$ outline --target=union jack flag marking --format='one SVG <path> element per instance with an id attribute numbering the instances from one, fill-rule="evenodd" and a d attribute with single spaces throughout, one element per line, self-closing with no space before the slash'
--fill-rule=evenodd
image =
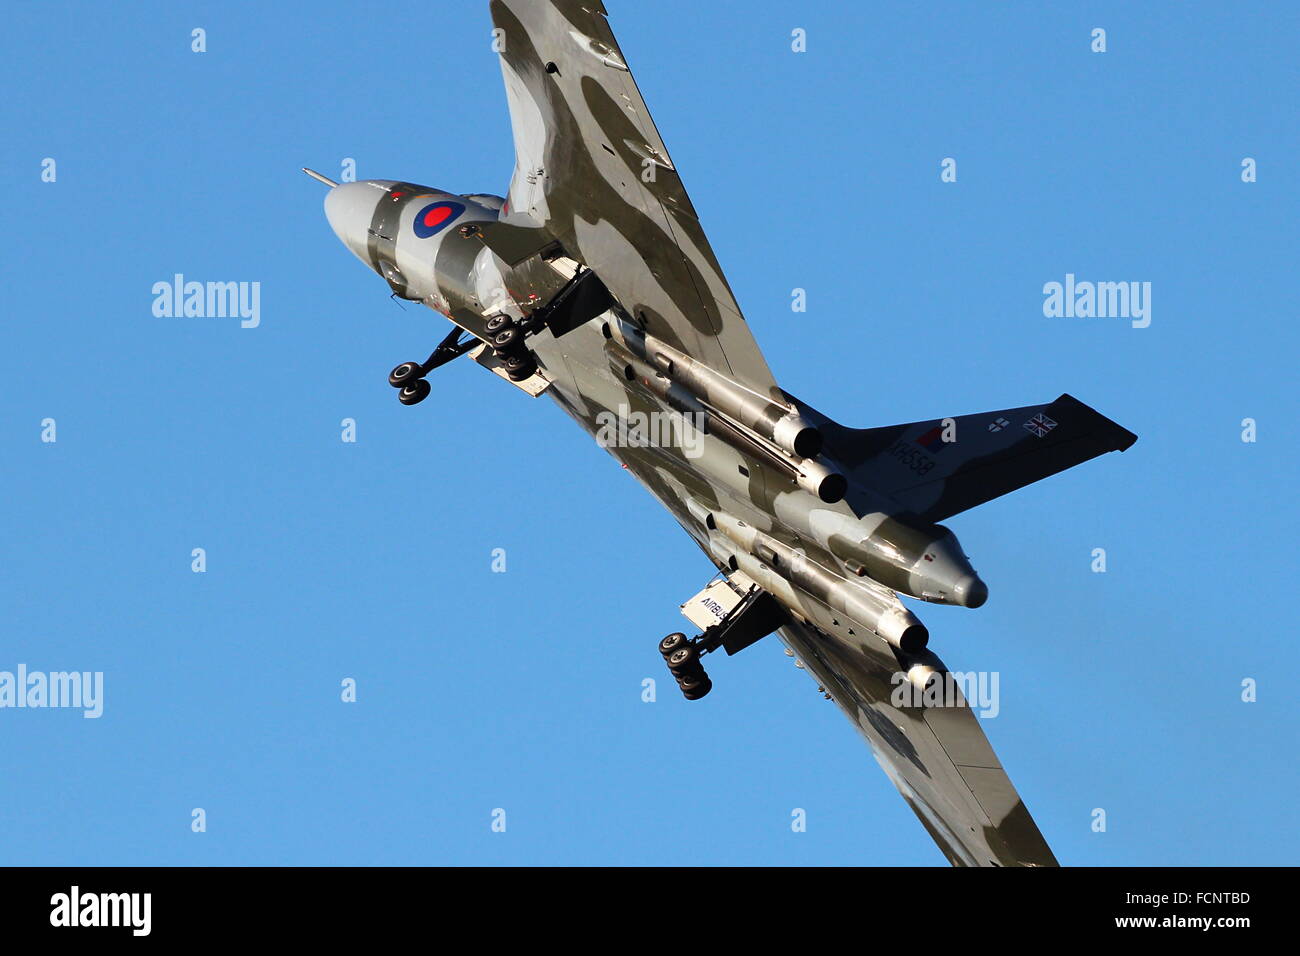
<path id="1" fill-rule="evenodd" d="M 995 433 L 999 432 L 1009 426 L 1011 423 L 1004 418 L 1000 417 L 988 425 L 988 430 Z"/>
<path id="2" fill-rule="evenodd" d="M 1024 428 L 1039 438 L 1045 437 L 1049 432 L 1057 426 L 1057 422 L 1040 412 L 1024 424 Z"/>

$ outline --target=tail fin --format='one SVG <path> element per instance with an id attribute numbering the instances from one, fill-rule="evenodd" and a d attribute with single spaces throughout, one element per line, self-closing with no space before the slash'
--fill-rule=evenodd
<path id="1" fill-rule="evenodd" d="M 886 493 L 927 521 L 940 521 L 1113 450 L 1126 451 L 1138 437 L 1068 394 L 1051 403 L 881 428 L 852 429 L 841 426 L 804 407 L 807 417 L 816 420 L 825 437 L 827 453 L 837 460 L 852 480 Z"/>

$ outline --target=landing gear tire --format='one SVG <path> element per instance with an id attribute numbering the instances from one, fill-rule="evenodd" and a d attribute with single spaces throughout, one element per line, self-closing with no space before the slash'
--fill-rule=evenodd
<path id="1" fill-rule="evenodd" d="M 431 387 L 428 381 L 424 379 L 419 379 L 401 388 L 398 399 L 401 404 L 409 406 L 418 404 L 428 397 L 431 391 Z"/>
<path id="2" fill-rule="evenodd" d="M 490 317 L 487 321 L 485 326 L 486 330 L 490 337 L 495 335 L 509 327 L 513 326 L 514 321 L 511 316 L 503 314 L 497 314 Z"/>
<path id="3" fill-rule="evenodd" d="M 401 389 L 422 378 L 424 373 L 422 364 L 417 362 L 405 362 L 394 368 L 390 373 L 388 380 L 391 386 Z"/>
<path id="4" fill-rule="evenodd" d="M 537 372 L 536 362 L 529 356 L 511 355 L 505 359 L 504 364 L 506 372 L 511 381 L 519 382 L 529 378 Z"/>
<path id="5" fill-rule="evenodd" d="M 694 701 L 702 698 L 708 694 L 712 688 L 712 682 L 707 679 L 698 687 L 690 691 L 683 689 L 683 694 L 687 700 Z"/>
<path id="6" fill-rule="evenodd" d="M 662 639 L 659 645 L 659 652 L 666 658 L 675 651 L 689 644 L 689 640 L 684 633 L 677 632 L 669 635 Z"/>
<path id="7" fill-rule="evenodd" d="M 522 342 L 523 334 L 516 326 L 510 325 L 495 334 L 491 340 L 492 348 L 501 353 L 510 353 L 518 343 Z"/>
<path id="8" fill-rule="evenodd" d="M 700 667 L 698 653 L 694 647 L 688 644 L 673 651 L 665 658 L 671 672 L 677 677 L 695 673 L 696 668 Z"/>
<path id="9" fill-rule="evenodd" d="M 709 679 L 702 673 L 685 675 L 677 678 L 677 683 L 679 687 L 684 693 L 688 693 L 697 689 L 709 682 Z"/>

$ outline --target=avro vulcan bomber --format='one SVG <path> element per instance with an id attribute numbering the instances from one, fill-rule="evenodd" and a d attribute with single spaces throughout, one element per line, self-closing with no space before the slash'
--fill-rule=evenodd
<path id="1" fill-rule="evenodd" d="M 531 397 L 547 396 L 621 462 L 691 535 L 719 572 L 711 584 L 681 607 L 700 633 L 665 636 L 658 649 L 686 699 L 698 700 L 713 687 L 703 662 L 720 649 L 731 655 L 774 633 L 865 736 L 879 762 L 950 861 L 958 865 L 1055 865 L 1055 860 L 968 706 L 931 706 L 921 693 L 903 707 L 893 697 L 900 686 L 932 687 L 948 673 L 929 645 L 929 632 L 900 596 L 973 609 L 985 604 L 989 590 L 944 520 L 1134 441 L 1136 436 L 1067 394 L 1043 404 L 865 429 L 842 426 L 781 388 L 752 336 L 610 28 L 602 0 L 490 0 L 513 131 L 516 165 L 506 196 L 460 195 L 398 179 L 326 184 L 325 213 L 337 237 L 400 298 L 422 303 L 450 318 L 453 328 L 426 360 L 400 363 L 388 377 L 402 404 L 416 405 L 430 394 L 429 373 L 462 355 Z M 639 441 L 633 421 L 670 421 L 675 441 Z"/>

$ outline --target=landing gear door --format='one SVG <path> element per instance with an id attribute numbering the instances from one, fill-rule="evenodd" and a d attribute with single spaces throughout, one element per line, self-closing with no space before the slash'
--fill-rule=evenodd
<path id="1" fill-rule="evenodd" d="M 701 591 L 680 606 L 682 614 L 693 624 L 703 631 L 719 623 L 738 605 L 754 583 L 741 572 L 732 572 L 728 577 L 716 577 Z"/>

